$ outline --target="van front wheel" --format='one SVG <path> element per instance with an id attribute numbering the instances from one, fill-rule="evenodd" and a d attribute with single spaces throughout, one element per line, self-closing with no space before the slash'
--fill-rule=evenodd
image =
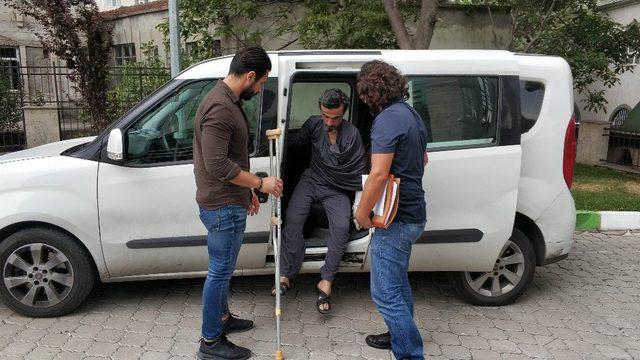
<path id="1" fill-rule="evenodd" d="M 514 229 L 511 237 L 503 247 L 492 271 L 488 272 L 462 272 L 450 273 L 450 277 L 456 291 L 460 296 L 472 304 L 482 306 L 499 306 L 512 303 L 524 292 L 533 278 L 536 264 L 535 251 L 528 238 L 519 229 Z"/>
<path id="2" fill-rule="evenodd" d="M 82 247 L 69 236 L 56 230 L 44 228 L 28 228 L 15 233 L 0 243 L 0 267 L 2 274 L 0 281 L 0 298 L 12 310 L 29 317 L 52 317 L 64 315 L 76 309 L 89 294 L 95 283 L 96 277 L 91 260 Z"/>

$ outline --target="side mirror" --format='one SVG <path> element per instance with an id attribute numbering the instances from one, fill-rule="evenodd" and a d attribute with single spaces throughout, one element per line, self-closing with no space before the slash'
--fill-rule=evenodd
<path id="1" fill-rule="evenodd" d="M 111 129 L 108 140 L 107 145 L 107 155 L 109 159 L 119 161 L 123 160 L 124 156 L 123 155 L 124 150 L 123 149 L 123 137 L 122 132 L 119 128 Z"/>

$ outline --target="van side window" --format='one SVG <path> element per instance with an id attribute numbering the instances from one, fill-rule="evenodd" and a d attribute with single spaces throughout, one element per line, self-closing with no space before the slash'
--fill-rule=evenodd
<path id="1" fill-rule="evenodd" d="M 268 156 L 268 140 L 265 134 L 266 130 L 277 128 L 277 117 L 278 79 L 275 77 L 270 77 L 265 84 L 263 89 L 260 94 L 262 103 L 261 104 L 262 113 L 260 119 L 259 140 L 255 143 L 259 143 L 259 147 L 253 156 L 256 157 L 264 157 Z M 251 134 L 256 134 L 259 132 L 251 131 Z"/>
<path id="2" fill-rule="evenodd" d="M 341 90 L 352 99 L 352 90 L 350 85 L 345 82 L 310 82 L 303 81 L 292 84 L 291 95 L 291 108 L 289 114 L 289 129 L 299 129 L 310 116 L 320 114 L 318 100 L 324 91 L 331 88 L 337 88 Z M 350 121 L 351 117 L 351 108 L 344 116 L 345 120 Z"/>
<path id="3" fill-rule="evenodd" d="M 521 79 L 520 84 L 521 115 L 521 133 L 526 133 L 534 126 L 539 116 L 545 92 L 545 88 L 543 83 L 531 81 L 522 81 Z"/>
<path id="4" fill-rule="evenodd" d="M 497 77 L 463 76 L 409 76 L 409 102 L 423 118 L 428 132 L 428 148 L 433 149 L 455 147 L 464 147 L 486 145 L 496 143 L 497 125 L 498 81 Z"/>
<path id="5" fill-rule="evenodd" d="M 125 164 L 130 165 L 166 164 L 176 162 L 191 161 L 193 157 L 193 128 L 195 115 L 200 104 L 204 98 L 217 82 L 217 79 L 208 79 L 189 83 L 181 88 L 152 108 L 150 112 L 138 119 L 126 132 L 126 155 Z M 260 124 L 262 95 L 256 95 L 249 101 L 243 101 L 243 109 L 249 121 L 250 136 L 249 153 L 255 153 L 256 146 L 260 141 L 258 134 Z"/>

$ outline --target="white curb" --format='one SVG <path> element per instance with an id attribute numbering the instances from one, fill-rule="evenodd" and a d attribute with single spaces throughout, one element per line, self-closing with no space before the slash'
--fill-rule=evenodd
<path id="1" fill-rule="evenodd" d="M 601 219 L 600 230 L 636 230 L 640 229 L 640 212 L 616 211 L 600 211 Z"/>

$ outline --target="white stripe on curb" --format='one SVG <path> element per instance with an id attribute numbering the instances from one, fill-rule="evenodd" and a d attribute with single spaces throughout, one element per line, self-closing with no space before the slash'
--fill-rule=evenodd
<path id="1" fill-rule="evenodd" d="M 600 211 L 601 219 L 600 230 L 635 230 L 640 229 L 640 212 L 611 211 Z"/>

